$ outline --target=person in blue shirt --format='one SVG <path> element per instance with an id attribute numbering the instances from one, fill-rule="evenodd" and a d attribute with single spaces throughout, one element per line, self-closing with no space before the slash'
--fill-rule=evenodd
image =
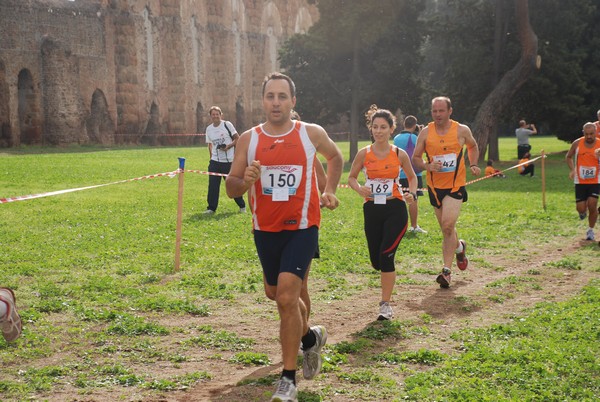
<path id="1" fill-rule="evenodd" d="M 417 135 L 420 127 L 417 123 L 416 117 L 409 115 L 404 120 L 404 129 L 394 137 L 394 145 L 404 150 L 408 155 L 411 160 L 417 141 Z M 417 224 L 418 217 L 418 206 L 417 202 L 409 203 L 409 213 L 411 225 L 408 230 L 408 232 L 419 233 L 428 233 Z M 417 176 L 418 186 L 417 194 L 419 197 L 423 195 L 422 188 L 423 190 L 422 172 L 413 166 L 413 168 Z M 406 175 L 402 169 L 400 172 L 400 183 L 403 189 L 408 189 L 408 180 Z"/>

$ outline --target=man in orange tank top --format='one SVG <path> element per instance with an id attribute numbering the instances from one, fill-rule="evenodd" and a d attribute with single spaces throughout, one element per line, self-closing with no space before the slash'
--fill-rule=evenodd
<path id="1" fill-rule="evenodd" d="M 469 264 L 466 255 L 466 242 L 458 237 L 456 229 L 456 223 L 459 216 L 462 203 L 467 201 L 464 146 L 466 145 L 470 163 L 470 170 L 473 175 L 480 175 L 480 168 L 476 165 L 479 158 L 479 149 L 469 127 L 449 119 L 452 113 L 451 100 L 446 97 L 437 97 L 432 100 L 431 114 L 433 121 L 420 132 L 412 159 L 413 164 L 416 168 L 427 171 L 427 183 L 430 201 L 434 210 L 443 235 L 442 249 L 443 253 L 443 268 L 436 280 L 442 288 L 449 288 L 451 279 L 451 269 L 454 257 L 456 255 L 458 269 L 465 270 Z M 427 157 L 427 161 L 422 160 L 424 152 Z"/>
<path id="2" fill-rule="evenodd" d="M 304 277 L 316 250 L 320 220 L 320 205 L 331 210 L 337 208 L 339 202 L 335 194 L 342 173 L 343 159 L 341 152 L 321 126 L 291 120 L 291 112 L 296 102 L 294 83 L 287 75 L 272 72 L 263 83 L 263 106 L 266 116 L 266 122 L 243 133 L 237 143 L 234 159 L 226 183 L 227 195 L 232 198 L 239 197 L 248 191 L 252 213 L 255 243 L 263 271 L 265 292 L 268 298 L 276 301 L 281 321 L 279 333 L 283 359 L 283 371 L 272 400 L 297 401 L 296 376 L 296 360 L 299 344 L 303 351 L 303 376 L 310 380 L 320 372 L 322 362 L 320 352 L 327 339 L 327 332 L 323 326 L 309 326 L 306 306 L 302 300 L 301 293 Z M 319 198 L 315 170 L 315 161 L 317 151 L 327 159 L 327 177 L 324 190 Z"/>
<path id="3" fill-rule="evenodd" d="M 598 198 L 600 194 L 600 140 L 596 136 L 596 131 L 594 123 L 589 122 L 584 124 L 583 129 L 583 136 L 575 140 L 566 155 L 566 161 L 570 170 L 569 177 L 575 182 L 575 188 L 576 208 L 579 214 L 581 220 L 585 219 L 587 214 L 589 226 L 586 232 L 586 240 L 595 240 L 594 228 L 598 217 Z"/>

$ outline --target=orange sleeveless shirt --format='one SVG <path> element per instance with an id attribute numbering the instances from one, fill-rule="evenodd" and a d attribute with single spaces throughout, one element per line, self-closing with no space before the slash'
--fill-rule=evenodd
<path id="1" fill-rule="evenodd" d="M 249 164 L 256 159 L 261 165 L 261 176 L 249 190 L 250 205 L 253 213 L 253 228 L 258 231 L 277 232 L 285 230 L 298 230 L 320 225 L 320 201 L 317 186 L 316 174 L 314 169 L 316 150 L 309 137 L 304 122 L 297 121 L 288 133 L 278 136 L 272 136 L 262 130 L 262 125 L 257 126 L 252 129 L 250 142 L 247 155 Z"/>
<path id="2" fill-rule="evenodd" d="M 595 156 L 594 151 L 600 147 L 600 141 L 597 137 L 593 147 L 589 148 L 585 146 L 585 138 L 582 136 L 575 151 L 575 167 L 574 184 L 595 184 L 600 183 L 600 173 L 599 175 L 600 166 L 599 159 Z"/>
<path id="3" fill-rule="evenodd" d="M 398 178 L 402 166 L 397 154 L 398 148 L 392 145 L 389 152 L 384 159 L 378 159 L 369 144 L 366 151 L 363 170 L 366 180 L 366 185 L 371 187 L 372 194 L 385 194 L 387 198 L 396 198 L 403 200 L 402 192 L 400 190 Z M 373 197 L 369 197 L 364 201 L 373 200 Z"/>
<path id="4" fill-rule="evenodd" d="M 450 119 L 451 123 L 450 130 L 444 135 L 439 135 L 436 130 L 434 121 L 428 124 L 428 132 L 425 147 L 425 151 L 429 163 L 436 161 L 442 161 L 442 170 L 438 172 L 427 171 L 427 185 L 433 188 L 444 189 L 451 189 L 453 193 L 466 184 L 466 171 L 464 163 L 464 146 L 460 145 L 458 141 L 458 131 L 459 123 Z"/>

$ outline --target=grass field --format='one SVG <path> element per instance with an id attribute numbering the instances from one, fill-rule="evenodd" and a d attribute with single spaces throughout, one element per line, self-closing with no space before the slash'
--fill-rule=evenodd
<path id="1" fill-rule="evenodd" d="M 33 200 L 0 204 L 0 285 L 15 289 L 24 323 L 24 335 L 14 344 L 7 344 L 0 338 L 0 400 L 61 400 L 66 389 L 71 400 L 103 400 L 102 394 L 119 395 L 119 400 L 145 400 L 215 380 L 212 371 L 185 369 L 198 342 L 214 350 L 213 356 L 235 353 L 227 364 L 265 365 L 280 358 L 252 352 L 253 337 L 219 330 L 209 325 L 193 324 L 200 317 L 210 323 L 211 314 L 224 304 L 249 298 L 263 304 L 262 278 L 250 230 L 249 216 L 238 213 L 236 204 L 222 193 L 218 213 L 209 219 L 200 214 L 206 207 L 207 175 L 185 173 L 181 272 L 173 272 L 178 178 L 159 177 Z M 600 398 L 600 248 L 591 242 L 553 264 L 562 269 L 590 272 L 595 278 L 583 292 L 567 302 L 547 303 L 529 312 L 513 324 L 466 330 L 451 335 L 464 344 L 464 349 L 451 356 L 427 349 L 414 354 L 376 353 L 360 343 L 331 345 L 328 373 L 361 388 L 347 397 L 354 400 L 374 400 L 377 391 L 384 387 L 387 400 L 594 400 Z M 507 173 L 508 179 L 488 179 L 469 186 L 469 202 L 465 204 L 459 221 L 459 232 L 469 238 L 472 249 L 483 250 L 472 257 L 474 263 L 490 271 L 496 268 L 485 260 L 485 255 L 523 255 L 553 241 L 573 242 L 575 235 L 582 237 L 586 226 L 576 218 L 573 189 L 562 153 L 551 154 L 546 161 L 546 209 L 542 208 L 540 163 L 536 163 L 536 178 L 520 177 L 513 169 Z M 178 157 L 186 157 L 186 169 L 206 170 L 208 163 L 207 148 L 123 148 L 77 147 L 64 149 L 25 148 L 0 153 L 0 198 L 26 195 L 107 183 L 176 170 Z M 312 295 L 316 306 L 330 300 L 344 300 L 362 292 L 379 292 L 369 264 L 362 230 L 361 198 L 345 187 L 338 190 L 341 206 L 338 210 L 324 213 L 320 244 L 322 257 L 311 271 L 311 277 L 323 285 Z M 397 260 L 399 283 L 414 281 L 419 274 L 434 275 L 439 270 L 441 237 L 433 213 L 426 201 L 420 203 L 420 225 L 430 231 L 428 235 L 403 240 Z M 533 155 L 544 149 L 550 154 L 568 149 L 568 144 L 549 137 L 532 137 Z M 378 378 L 366 367 L 375 363 L 395 366 L 406 378 L 403 382 Z M 500 170 L 514 165 L 516 146 L 513 138 L 500 139 Z M 371 363 L 353 368 L 343 347 L 362 348 Z M 300 401 L 334 400 L 335 393 L 325 385 L 319 391 L 301 393 Z M 348 143 L 339 144 L 348 160 Z M 170 336 L 180 340 L 165 347 Z M 340 370 L 350 375 L 344 380 L 339 377 Z M 269 318 L 275 328 L 276 312 Z M 355 282 L 357 276 L 371 279 Z M 395 320 L 387 328 L 393 331 Z"/>

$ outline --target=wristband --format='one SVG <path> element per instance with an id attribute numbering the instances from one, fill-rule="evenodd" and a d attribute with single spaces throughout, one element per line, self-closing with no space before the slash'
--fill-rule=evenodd
<path id="1" fill-rule="evenodd" d="M 412 195 L 415 201 L 419 198 L 418 197 L 417 193 L 411 193 L 413 192 L 409 193 Z"/>
<path id="2" fill-rule="evenodd" d="M 469 166 L 471 167 L 470 168 L 474 167 L 478 167 L 478 165 L 474 164 Z"/>

